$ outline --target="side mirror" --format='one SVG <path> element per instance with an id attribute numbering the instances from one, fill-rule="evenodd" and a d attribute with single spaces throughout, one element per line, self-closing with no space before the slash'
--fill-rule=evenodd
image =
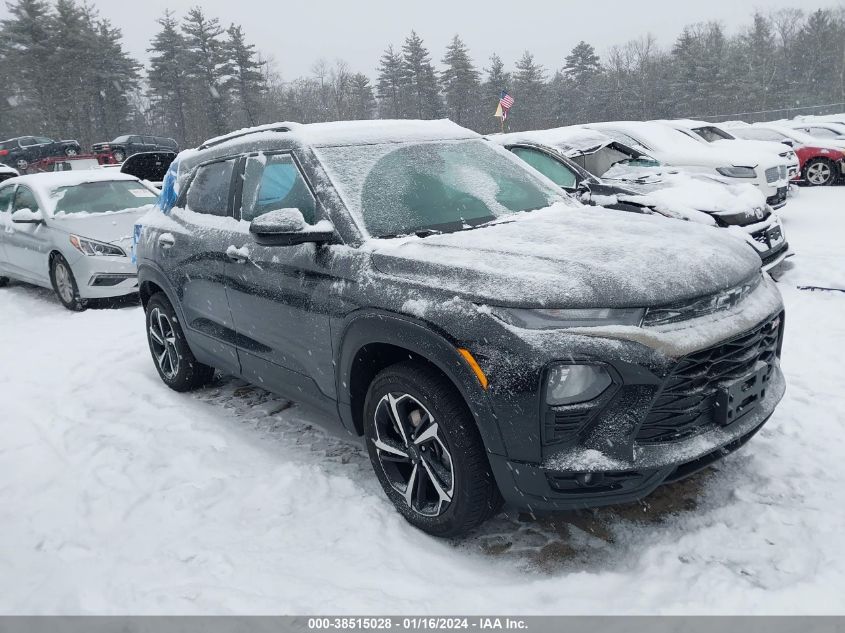
<path id="1" fill-rule="evenodd" d="M 24 208 L 26 209 L 19 209 L 12 214 L 11 219 L 13 223 L 22 224 L 38 224 L 44 222 L 43 214 L 39 211 L 33 211 L 30 209 Z"/>
<path id="2" fill-rule="evenodd" d="M 577 185 L 576 192 L 576 196 L 579 201 L 584 204 L 588 205 L 592 204 L 592 192 L 588 182 L 582 181 Z"/>
<path id="3" fill-rule="evenodd" d="M 335 231 L 333 226 L 329 221 L 325 220 L 313 225 L 306 223 L 302 214 L 297 208 L 287 208 L 268 212 L 259 216 L 252 220 L 249 230 L 257 244 L 265 246 L 288 246 L 305 243 L 328 243 L 334 240 Z"/>
<path id="4" fill-rule="evenodd" d="M 790 139 L 786 139 L 786 138 L 782 140 L 781 143 L 786 145 L 790 147 L 792 147 L 794 146 L 794 142 Z"/>

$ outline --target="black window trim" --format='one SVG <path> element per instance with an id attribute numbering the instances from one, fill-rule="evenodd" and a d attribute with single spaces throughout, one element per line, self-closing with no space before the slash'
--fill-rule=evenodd
<path id="1" fill-rule="evenodd" d="M 513 148 L 522 148 L 536 151 L 547 156 L 573 173 L 575 177 L 576 182 L 574 187 L 564 187 L 560 185 L 556 185 L 565 191 L 570 192 L 575 192 L 580 184 L 585 181 L 598 181 L 598 179 L 581 166 L 576 164 L 581 169 L 583 169 L 586 175 L 580 173 L 566 162 L 555 155 L 556 150 L 550 150 L 545 147 L 523 142 L 519 142 L 506 146 L 509 151 Z"/>

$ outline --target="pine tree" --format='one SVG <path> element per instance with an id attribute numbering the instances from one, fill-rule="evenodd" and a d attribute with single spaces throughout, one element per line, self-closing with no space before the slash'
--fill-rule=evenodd
<path id="1" fill-rule="evenodd" d="M 441 82 L 446 105 L 446 113 L 449 118 L 459 124 L 479 130 L 479 113 L 481 96 L 480 85 L 480 74 L 472 62 L 467 48 L 458 35 L 455 35 L 446 52 L 442 62 L 445 66 L 445 70 L 441 74 Z"/>
<path id="2" fill-rule="evenodd" d="M 545 109 L 547 105 L 544 99 L 546 84 L 546 71 L 543 66 L 535 62 L 533 56 L 529 51 L 525 51 L 522 57 L 516 63 L 513 78 L 513 95 L 515 103 L 508 119 L 508 126 L 514 130 L 528 130 L 542 128 L 548 116 Z"/>
<path id="3" fill-rule="evenodd" d="M 565 59 L 565 67 L 555 75 L 547 92 L 548 105 L 547 110 L 551 117 L 550 124 L 561 125 L 567 123 L 585 123 L 591 120 L 597 105 L 596 101 L 602 70 L 599 58 L 590 44 L 580 41 Z"/>
<path id="4" fill-rule="evenodd" d="M 404 113 L 407 118 L 428 119 L 438 118 L 441 112 L 441 107 L 438 82 L 431 61 L 429 52 L 425 47 L 422 40 L 413 30 L 406 39 L 402 49 L 402 71 L 403 83 L 407 89 L 407 98 Z"/>
<path id="5" fill-rule="evenodd" d="M 385 51 L 380 60 L 377 85 L 377 93 L 379 104 L 379 113 L 381 118 L 391 118 L 395 119 L 402 118 L 403 112 L 404 88 L 402 58 L 394 49 L 391 44 Z"/>
<path id="6" fill-rule="evenodd" d="M 238 127 L 253 126 L 258 123 L 261 98 L 266 88 L 264 77 L 262 73 L 263 63 L 259 61 L 255 46 L 246 42 L 246 37 L 241 26 L 233 24 L 227 30 L 228 38 L 225 43 L 225 53 L 228 59 L 232 74 L 225 84 L 226 88 L 230 91 L 233 97 L 233 124 Z"/>
<path id="7" fill-rule="evenodd" d="M 208 18 L 200 7 L 190 9 L 182 24 L 187 66 L 187 73 L 193 87 L 190 95 L 192 111 L 196 112 L 201 122 L 201 134 L 193 140 L 198 142 L 210 136 L 220 135 L 227 131 L 228 97 L 226 87 L 226 80 L 232 73 L 226 53 L 225 43 L 222 38 L 224 31 L 217 18 Z"/>
<path id="8" fill-rule="evenodd" d="M 44 0 L 19 0 L 14 3 L 6 3 L 10 17 L 0 22 L 1 38 L 5 52 L 6 69 L 14 69 L 14 80 L 18 89 L 5 95 L 7 100 L 11 99 L 20 115 L 21 129 L 27 128 L 44 130 L 48 127 L 51 113 L 57 104 L 53 103 L 50 87 L 51 37 L 50 39 L 51 12 L 50 5 Z"/>
<path id="9" fill-rule="evenodd" d="M 355 73 L 351 79 L 351 93 L 350 110 L 352 118 L 358 120 L 369 119 L 373 118 L 376 104 L 372 86 L 368 77 L 361 73 Z"/>
<path id="10" fill-rule="evenodd" d="M 176 138 L 180 145 L 185 146 L 193 135 L 187 127 L 189 80 L 187 73 L 188 56 L 184 39 L 178 28 L 178 24 L 171 11 L 166 11 L 163 17 L 158 20 L 161 30 L 153 39 L 148 50 L 151 54 L 150 67 L 148 73 L 149 95 L 156 117 L 160 122 L 159 127 L 166 129 Z"/>
<path id="11" fill-rule="evenodd" d="M 482 96 L 480 118 L 482 131 L 494 132 L 499 130 L 498 120 L 493 116 L 503 90 L 510 90 L 512 79 L 510 73 L 506 72 L 504 64 L 499 56 L 494 53 L 490 59 L 490 69 L 483 69 L 487 76 L 482 86 L 481 94 Z"/>
<path id="12" fill-rule="evenodd" d="M 565 62 L 564 72 L 568 79 L 572 81 L 579 86 L 586 86 L 601 70 L 600 60 L 593 47 L 589 44 L 582 40 L 575 46 L 566 58 Z"/>

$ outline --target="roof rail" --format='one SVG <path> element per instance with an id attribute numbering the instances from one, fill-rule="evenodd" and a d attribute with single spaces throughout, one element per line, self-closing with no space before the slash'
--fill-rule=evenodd
<path id="1" fill-rule="evenodd" d="M 292 129 L 291 124 L 285 123 L 283 124 L 273 124 L 240 130 L 232 133 L 207 140 L 200 145 L 198 149 L 207 149 L 231 140 L 244 137 L 253 134 L 265 132 L 290 132 Z"/>

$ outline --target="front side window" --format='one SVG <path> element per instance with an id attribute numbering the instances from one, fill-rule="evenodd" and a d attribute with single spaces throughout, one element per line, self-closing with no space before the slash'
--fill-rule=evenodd
<path id="1" fill-rule="evenodd" d="M 577 181 L 576 174 L 564 164 L 545 153 L 536 149 L 521 147 L 515 147 L 511 151 L 525 162 L 561 187 L 571 189 L 576 187 Z"/>
<path id="2" fill-rule="evenodd" d="M 226 216 L 228 212 L 228 205 L 230 188 L 235 161 L 231 159 L 207 164 L 199 167 L 195 176 L 188 189 L 186 202 L 188 210 L 204 214 L 219 216 Z"/>
<path id="3" fill-rule="evenodd" d="M 19 186 L 16 193 L 14 201 L 13 212 L 18 210 L 27 209 L 34 212 L 39 210 L 39 206 L 34 194 L 28 187 Z"/>
<path id="4" fill-rule="evenodd" d="M 135 209 L 148 205 L 154 204 L 157 198 L 157 194 L 139 182 L 130 180 L 121 180 L 117 181 L 99 181 L 83 183 L 75 185 L 55 188 L 50 193 L 50 199 L 53 204 L 53 214 L 100 213 Z"/>
<path id="5" fill-rule="evenodd" d="M 14 186 L 9 186 L 4 188 L 0 189 L 0 213 L 4 213 L 8 211 L 10 207 L 13 198 L 14 190 Z"/>
<path id="6" fill-rule="evenodd" d="M 279 209 L 296 208 L 301 212 L 306 222 L 313 224 L 316 216 L 316 203 L 308 187 L 297 166 L 289 154 L 252 157 L 248 158 L 245 170 L 241 210 L 241 219 L 249 221 L 265 213 Z"/>
<path id="7" fill-rule="evenodd" d="M 499 216 L 546 207 L 563 199 L 559 191 L 521 165 L 520 161 L 501 148 L 495 148 L 485 141 L 473 139 L 461 141 L 438 141 L 409 143 L 383 143 L 361 146 L 320 147 L 315 149 L 343 198 L 371 235 L 377 237 L 400 235 L 428 229 L 446 232 L 456 231 L 493 220 Z"/>
<path id="8" fill-rule="evenodd" d="M 705 126 L 694 129 L 697 134 L 709 142 L 714 142 L 720 140 L 733 140 L 734 137 L 720 129 L 712 126 Z"/>

